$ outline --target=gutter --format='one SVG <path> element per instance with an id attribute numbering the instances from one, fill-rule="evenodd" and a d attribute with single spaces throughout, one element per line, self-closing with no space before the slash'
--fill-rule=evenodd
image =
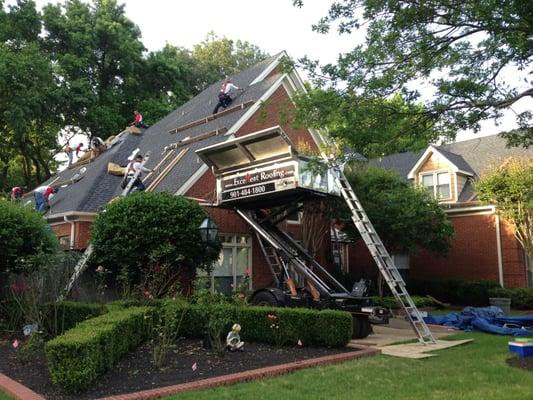
<path id="1" fill-rule="evenodd" d="M 502 251 L 501 245 L 500 224 L 500 219 L 499 214 L 496 213 L 496 209 L 494 206 L 494 211 L 496 215 L 495 219 L 496 227 L 496 236 L 497 252 L 498 264 L 499 282 L 501 287 L 504 288 L 503 264 Z"/>
<path id="2" fill-rule="evenodd" d="M 70 234 L 70 242 L 69 247 L 71 250 L 74 249 L 75 235 L 75 226 L 74 221 L 70 220 L 69 220 L 67 215 L 63 215 L 65 216 L 63 217 L 65 222 L 70 223 L 71 227 Z"/>

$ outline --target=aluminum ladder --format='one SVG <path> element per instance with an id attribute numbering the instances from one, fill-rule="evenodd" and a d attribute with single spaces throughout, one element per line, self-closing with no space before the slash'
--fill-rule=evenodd
<path id="1" fill-rule="evenodd" d="M 336 165 L 331 167 L 334 173 L 335 182 L 340 189 L 342 195 L 351 212 L 351 217 L 354 223 L 390 289 L 395 298 L 405 311 L 412 327 L 420 343 L 425 344 L 434 344 L 436 341 L 408 292 L 407 293 L 405 282 L 400 274 L 387 250 L 383 244 L 378 234 L 374 228 L 355 193 L 340 167 Z"/>
<path id="2" fill-rule="evenodd" d="M 130 192 L 135 181 L 139 178 L 142 173 L 142 168 L 148 161 L 150 157 L 151 153 L 152 152 L 147 152 L 141 164 L 141 168 L 137 171 L 135 173 L 130 179 L 122 192 L 120 196 L 123 197 L 127 196 Z M 131 162 L 135 162 L 133 158 Z M 128 170 L 127 172 L 126 170 L 126 176 L 127 174 Z"/>

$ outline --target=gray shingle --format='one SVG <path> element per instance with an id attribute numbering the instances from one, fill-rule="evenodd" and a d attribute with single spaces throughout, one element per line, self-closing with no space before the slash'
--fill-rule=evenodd
<path id="1" fill-rule="evenodd" d="M 247 112 L 248 108 L 224 115 L 205 124 L 187 129 L 176 134 L 168 134 L 171 129 L 211 115 L 218 99 L 218 94 L 222 80 L 210 86 L 195 97 L 159 121 L 144 132 L 142 136 L 126 135 L 121 143 L 108 150 L 91 163 L 86 165 L 87 171 L 83 179 L 78 182 L 63 189 L 53 198 L 51 214 L 56 214 L 72 211 L 94 212 L 121 193 L 120 185 L 121 177 L 107 174 L 107 163 L 111 162 L 121 165 L 127 165 L 127 157 L 138 147 L 143 155 L 150 150 L 152 154 L 147 164 L 147 168 L 152 168 L 161 160 L 164 147 L 188 136 L 193 137 L 215 129 L 230 128 Z M 201 147 L 227 140 L 229 136 L 220 135 L 191 144 L 188 152 L 156 188 L 157 191 L 167 191 L 174 192 L 196 172 L 200 166 L 194 151 Z M 234 105 L 249 101 L 257 101 L 281 75 L 274 75 L 254 85 L 249 85 L 282 53 L 279 53 L 232 77 L 234 84 L 246 90 L 234 99 Z M 81 167 L 63 171 L 45 183 L 48 184 L 58 177 L 58 182 L 71 178 Z"/>

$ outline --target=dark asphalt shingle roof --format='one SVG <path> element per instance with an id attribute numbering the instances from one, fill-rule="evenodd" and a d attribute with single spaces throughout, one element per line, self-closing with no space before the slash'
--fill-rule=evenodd
<path id="1" fill-rule="evenodd" d="M 460 170 L 472 173 L 474 177 L 478 177 L 484 173 L 488 168 L 498 165 L 506 159 L 510 157 L 533 157 L 533 148 L 527 149 L 520 147 L 515 147 L 507 148 L 505 139 L 498 135 L 493 135 L 473 139 L 434 147 L 451 162 L 455 164 Z M 426 150 L 426 149 L 416 152 L 407 152 L 394 154 L 378 159 L 369 160 L 369 164 L 396 171 L 406 180 L 408 174 Z M 459 201 L 467 201 L 471 199 L 474 193 L 471 183 L 469 181 L 463 189 L 459 197 Z"/>
<path id="2" fill-rule="evenodd" d="M 151 156 L 146 166 L 151 169 L 161 160 L 164 147 L 187 137 L 193 137 L 220 128 L 230 128 L 248 111 L 249 107 L 229 113 L 206 123 L 174 134 L 168 132 L 172 129 L 211 115 L 217 101 L 217 96 L 222 80 L 211 85 L 195 97 L 153 125 L 141 135 L 125 134 L 122 141 L 109 149 L 92 162 L 86 165 L 87 170 L 82 180 L 58 191 L 51 202 L 52 208 L 49 214 L 57 214 L 72 211 L 94 212 L 121 193 L 120 184 L 122 177 L 107 174 L 107 162 L 112 162 L 123 166 L 127 164 L 127 157 L 138 147 L 142 155 L 150 150 Z M 188 151 L 180 161 L 157 186 L 156 191 L 169 191 L 173 193 L 189 179 L 200 167 L 202 163 L 195 154 L 196 149 L 227 140 L 229 136 L 219 135 L 191 144 Z M 258 101 L 281 75 L 275 74 L 253 85 L 250 85 L 263 71 L 279 57 L 280 53 L 265 60 L 233 76 L 232 83 L 246 90 L 237 96 L 232 105 L 236 105 L 248 101 Z M 80 170 L 81 167 L 63 171 L 49 180 L 45 184 L 61 182 L 69 179 Z"/>

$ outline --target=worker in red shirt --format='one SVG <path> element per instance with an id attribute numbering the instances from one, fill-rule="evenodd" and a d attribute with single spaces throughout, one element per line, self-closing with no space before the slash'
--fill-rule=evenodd
<path id="1" fill-rule="evenodd" d="M 139 128 L 143 128 L 146 129 L 150 127 L 144 123 L 142 115 L 136 110 L 134 112 L 135 119 L 130 125 L 130 126 L 134 126 Z"/>
<path id="2" fill-rule="evenodd" d="M 37 187 L 34 191 L 35 205 L 35 210 L 38 212 L 46 212 L 50 207 L 50 200 L 52 196 L 58 192 L 59 188 L 55 188 L 51 186 L 45 185 Z"/>
<path id="3" fill-rule="evenodd" d="M 20 201 L 24 193 L 24 191 L 22 187 L 20 187 L 16 186 L 18 187 L 13 187 L 11 191 L 11 200 L 14 201 Z"/>
<path id="4" fill-rule="evenodd" d="M 83 145 L 84 147 L 83 143 L 80 143 L 76 146 L 75 151 L 76 157 L 79 158 L 79 152 L 82 151 L 83 151 Z"/>

